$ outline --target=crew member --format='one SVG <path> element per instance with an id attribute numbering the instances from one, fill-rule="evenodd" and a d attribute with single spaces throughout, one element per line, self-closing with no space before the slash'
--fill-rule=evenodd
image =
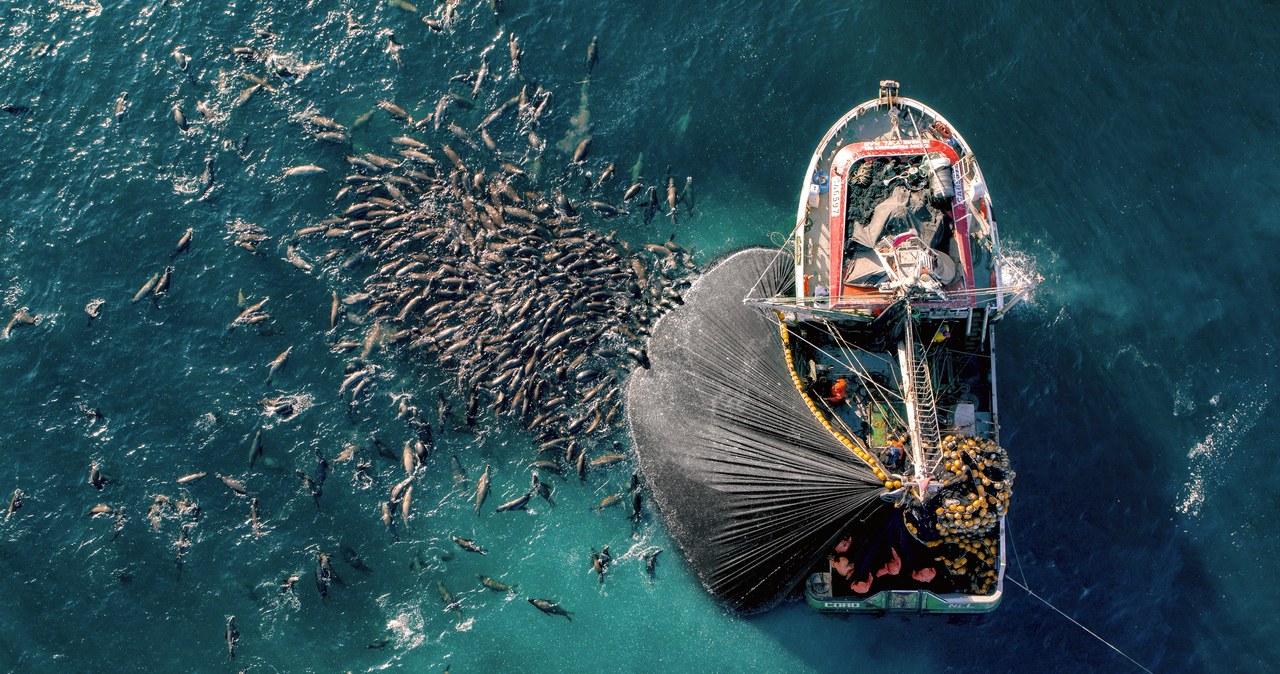
<path id="1" fill-rule="evenodd" d="M 882 461 L 889 470 L 898 470 L 901 466 L 904 454 L 903 450 L 902 441 L 895 439 L 890 439 L 887 446 L 882 454 Z"/>
<path id="2" fill-rule="evenodd" d="M 845 402 L 847 395 L 847 390 L 848 384 L 846 379 L 842 377 L 836 380 L 832 385 L 830 395 L 823 398 L 833 405 L 838 405 Z"/>

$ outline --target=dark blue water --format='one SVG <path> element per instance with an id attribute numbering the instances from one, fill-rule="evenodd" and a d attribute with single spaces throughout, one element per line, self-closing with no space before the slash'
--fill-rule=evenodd
<path id="1" fill-rule="evenodd" d="M 349 125 L 382 98 L 427 115 L 452 75 L 478 67 L 481 49 L 496 41 L 490 65 L 506 64 L 506 33 L 521 36 L 526 74 L 554 93 L 549 145 L 564 137 L 579 106 L 586 44 L 599 34 L 602 57 L 587 91 L 595 153 L 643 176 L 694 175 L 698 215 L 675 226 L 622 225 L 624 239 L 654 242 L 674 233 L 706 261 L 789 228 L 807 157 L 827 126 L 889 76 L 956 123 L 977 152 L 992 189 L 1005 246 L 1046 279 L 1032 302 L 999 326 L 1002 437 L 1020 473 L 1012 517 L 1015 577 L 1155 671 L 1266 671 L 1280 653 L 1275 603 L 1277 478 L 1275 254 L 1280 248 L 1280 139 L 1277 128 L 1280 15 L 1271 3 L 1171 3 L 1110 9 L 1091 3 L 940 5 L 738 2 L 505 2 L 498 22 L 484 3 L 462 1 L 453 31 L 435 35 L 419 19 L 438 7 L 422 0 L 416 13 L 383 2 L 16 4 L 0 9 L 0 103 L 28 108 L 0 114 L 0 310 L 5 321 L 20 306 L 41 317 L 0 343 L 1 494 L 21 487 L 25 504 L 0 530 L 0 668 L 17 671 L 143 670 L 362 671 L 391 666 L 413 671 L 694 671 L 1137 671 L 1128 662 L 1013 586 L 999 612 L 985 619 L 821 617 L 796 604 L 750 620 L 728 616 L 706 597 L 653 518 L 633 538 L 624 512 L 590 507 L 626 484 L 627 468 L 557 485 L 557 508 L 477 517 L 449 478 L 448 455 L 456 452 L 473 478 L 491 462 L 495 502 L 522 492 L 530 437 L 515 428 L 492 427 L 483 444 L 461 434 L 441 438 L 408 531 L 394 543 L 378 520 L 378 499 L 395 472 L 383 461 L 376 490 L 356 489 L 350 464 L 335 464 L 318 511 L 292 472 L 375 433 L 395 449 L 409 435 L 388 394 L 411 393 L 428 408 L 441 375 L 430 364 L 387 353 L 372 401 L 351 417 L 336 394 L 346 357 L 329 352 L 328 292 L 353 289 L 330 271 L 304 273 L 283 260 L 290 232 L 328 216 L 342 169 L 342 150 L 313 141 L 298 120 L 319 112 Z M 179 496 L 174 477 L 199 470 L 240 475 L 261 500 L 266 535 L 252 534 L 246 503 L 209 477 L 187 489 L 203 508 L 179 574 L 175 562 L 176 520 L 153 533 L 145 515 L 155 493 Z M 263 64 L 238 61 L 230 47 L 268 44 L 256 31 L 275 33 L 271 49 L 303 76 L 234 105 Z M 312 583 L 315 549 L 356 548 L 374 573 L 335 564 L 344 584 L 323 604 Z M 162 303 L 128 302 L 189 226 L 196 234 Z M 227 331 L 240 298 L 269 297 L 274 320 L 262 330 Z M 356 149 L 382 151 L 398 127 L 383 113 L 352 133 Z M 283 394 L 301 395 L 303 411 L 287 423 L 263 417 L 258 399 Z M 272 237 L 255 255 L 232 245 L 231 223 L 254 223 Z M 590 548 L 610 544 L 620 559 L 603 587 L 588 573 Z M 538 614 L 523 597 L 556 598 L 575 613 L 573 622 Z M 516 89 L 500 67 L 480 106 L 494 107 Z M 244 473 L 249 440 L 264 427 L 267 465 Z M 235 615 L 242 636 L 234 665 L 225 658 L 224 616 Z M 113 541 L 111 519 L 85 516 L 99 502 L 124 511 L 124 530 Z M 637 554 L 654 544 L 668 548 L 651 583 Z M 479 587 L 476 572 L 520 584 L 508 598 Z M 448 541 L 451 534 L 482 540 L 491 554 L 467 557 Z M 330 169 L 326 176 L 284 180 L 281 169 L 309 162 Z M 263 385 L 268 361 L 292 345 L 291 360 L 271 387 Z M 465 599 L 462 614 L 443 612 L 437 580 Z M 85 484 L 92 460 L 111 478 L 103 493 Z M 103 297 L 104 315 L 89 327 L 83 306 Z M 171 118 L 177 103 L 194 123 L 183 133 Z M 295 595 L 277 591 L 289 574 L 303 575 Z M 391 34 L 402 47 L 398 66 L 385 51 Z M 174 65 L 175 47 L 192 58 L 186 73 Z"/>

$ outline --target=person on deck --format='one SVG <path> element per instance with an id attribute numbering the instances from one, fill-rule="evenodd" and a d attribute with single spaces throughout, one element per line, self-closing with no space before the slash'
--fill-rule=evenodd
<path id="1" fill-rule="evenodd" d="M 888 446 L 882 451 L 882 461 L 888 470 L 897 470 L 901 468 L 904 453 L 902 443 L 896 439 L 888 441 Z"/>
<path id="2" fill-rule="evenodd" d="M 936 576 L 936 570 L 932 567 L 925 567 L 912 572 L 911 577 L 915 580 L 922 583 L 929 583 L 933 581 Z"/>
<path id="3" fill-rule="evenodd" d="M 882 567 L 875 572 L 876 577 L 887 575 L 897 575 L 901 572 L 902 566 L 901 559 L 895 548 L 891 548 L 891 559 Z"/>
<path id="4" fill-rule="evenodd" d="M 832 385 L 830 395 L 823 397 L 826 401 L 834 405 L 838 405 L 845 402 L 847 395 L 847 390 L 848 384 L 846 379 L 842 377 L 836 380 Z"/>

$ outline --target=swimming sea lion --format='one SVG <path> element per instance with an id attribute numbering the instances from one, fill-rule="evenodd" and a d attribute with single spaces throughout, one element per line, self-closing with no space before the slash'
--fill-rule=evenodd
<path id="1" fill-rule="evenodd" d="M 561 607 L 560 604 L 545 599 L 529 598 L 527 600 L 539 610 L 548 615 L 558 615 L 566 617 L 569 621 L 573 621 L 569 612 Z"/>

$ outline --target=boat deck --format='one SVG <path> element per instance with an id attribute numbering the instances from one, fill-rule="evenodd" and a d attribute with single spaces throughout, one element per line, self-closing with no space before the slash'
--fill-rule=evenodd
<path id="1" fill-rule="evenodd" d="M 806 179 L 807 200 L 802 200 L 797 218 L 796 252 L 799 260 L 796 285 L 799 302 L 872 313 L 888 304 L 888 295 L 880 291 L 874 279 L 849 282 L 862 274 L 881 268 L 881 259 L 871 247 L 853 243 L 849 238 L 865 213 L 855 213 L 851 203 L 871 187 L 885 189 L 894 182 L 905 187 L 914 179 L 914 192 L 942 187 L 945 182 L 959 198 L 942 207 L 944 235 L 931 242 L 933 249 L 950 259 L 958 273 L 941 286 L 955 301 L 937 303 L 930 309 L 955 313 L 973 308 L 982 292 L 994 288 L 998 272 L 991 254 L 995 237 L 991 203 L 980 168 L 967 144 L 947 121 L 922 103 L 895 96 L 893 107 L 883 100 L 871 101 L 853 110 L 833 128 L 813 157 Z M 891 157 L 902 164 L 900 175 L 868 185 L 868 168 Z"/>

